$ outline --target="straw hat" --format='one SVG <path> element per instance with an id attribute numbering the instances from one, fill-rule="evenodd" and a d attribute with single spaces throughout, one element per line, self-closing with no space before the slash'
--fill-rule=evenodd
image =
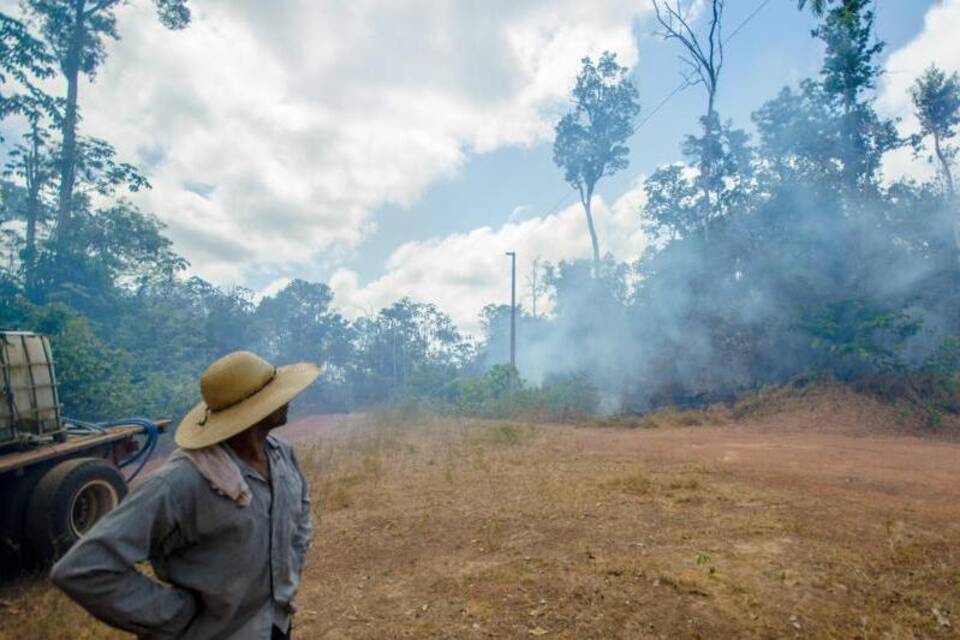
<path id="1" fill-rule="evenodd" d="M 314 363 L 299 363 L 277 368 L 255 354 L 245 350 L 229 354 L 212 363 L 202 375 L 200 384 L 203 401 L 194 407 L 179 424 L 175 438 L 176 444 L 185 449 L 197 449 L 221 442 L 249 428 L 287 403 L 311 384 L 319 376 L 319 368 Z"/>

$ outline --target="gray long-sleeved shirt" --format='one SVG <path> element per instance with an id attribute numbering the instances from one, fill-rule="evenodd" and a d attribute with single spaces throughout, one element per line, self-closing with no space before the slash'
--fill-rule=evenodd
<path id="1" fill-rule="evenodd" d="M 225 639 L 269 639 L 272 626 L 288 627 L 305 554 L 313 537 L 308 487 L 289 445 L 270 435 L 267 447 L 272 480 L 268 482 L 230 451 L 249 484 L 253 498 L 246 508 L 216 493 L 188 459 L 182 458 L 166 463 L 147 478 L 116 509 L 99 521 L 52 569 L 53 581 L 88 611 L 110 625 L 133 632 L 142 638 Z M 171 586 L 162 585 L 137 571 L 135 564 L 149 560 L 157 577 Z"/>

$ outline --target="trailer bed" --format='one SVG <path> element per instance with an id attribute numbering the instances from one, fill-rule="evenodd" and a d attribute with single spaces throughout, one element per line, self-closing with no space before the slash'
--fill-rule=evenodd
<path id="1" fill-rule="evenodd" d="M 112 443 L 141 434 L 144 429 L 139 426 L 120 426 L 110 428 L 107 433 L 78 436 L 69 436 L 66 442 L 40 445 L 25 451 L 17 451 L 6 454 L 0 454 L 0 474 L 34 465 L 45 461 L 68 456 L 89 449 L 99 446 Z M 164 431 L 170 420 L 165 420 L 157 423 L 160 431 Z"/>

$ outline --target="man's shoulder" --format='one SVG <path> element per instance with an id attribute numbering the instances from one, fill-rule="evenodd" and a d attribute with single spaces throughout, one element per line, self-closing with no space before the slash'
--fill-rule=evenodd
<path id="1" fill-rule="evenodd" d="M 203 484 L 203 478 L 195 467 L 186 457 L 169 457 L 163 464 L 149 474 L 142 484 L 150 482 L 165 486 L 166 490 L 177 492 L 190 490 Z"/>

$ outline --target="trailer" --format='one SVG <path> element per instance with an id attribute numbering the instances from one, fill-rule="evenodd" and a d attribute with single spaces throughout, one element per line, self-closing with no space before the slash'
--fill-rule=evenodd
<path id="1" fill-rule="evenodd" d="M 0 577 L 8 577 L 21 569 L 47 565 L 59 557 L 103 516 L 115 507 L 127 493 L 128 484 L 144 469 L 169 422 L 130 418 L 104 423 L 91 423 L 64 417 L 61 412 L 55 369 L 49 339 L 45 336 L 27 332 L 0 332 L 0 572 Z"/>

